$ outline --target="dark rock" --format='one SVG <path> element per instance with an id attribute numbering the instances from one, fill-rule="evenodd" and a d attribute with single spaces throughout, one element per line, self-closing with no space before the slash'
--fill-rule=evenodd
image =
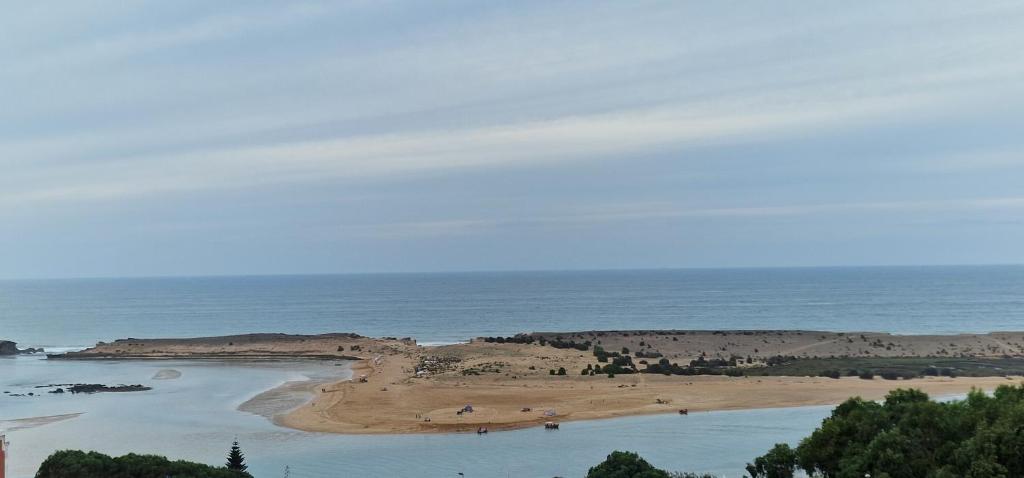
<path id="1" fill-rule="evenodd" d="M 20 354 L 32 354 L 45 352 L 42 348 L 37 349 L 35 348 L 30 348 L 22 350 L 19 350 L 16 343 L 11 341 L 0 341 L 0 356 L 8 356 Z"/>
<path id="2" fill-rule="evenodd" d="M 73 394 L 82 393 L 87 394 L 109 392 L 126 392 L 147 391 L 153 388 L 140 385 L 124 385 L 110 386 L 99 384 L 77 384 L 68 388 L 68 391 Z"/>
<path id="3" fill-rule="evenodd" d="M 0 356 L 15 355 L 19 353 L 15 342 L 7 341 L 0 341 Z"/>

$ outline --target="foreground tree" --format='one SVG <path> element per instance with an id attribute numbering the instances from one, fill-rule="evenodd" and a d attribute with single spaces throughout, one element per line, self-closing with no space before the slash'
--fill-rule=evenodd
<path id="1" fill-rule="evenodd" d="M 1006 478 L 1024 476 L 1024 386 L 1001 386 L 990 396 L 980 391 L 972 391 L 965 400 L 941 403 L 932 401 L 920 390 L 895 390 L 881 404 L 856 398 L 847 401 L 837 407 L 810 436 L 804 439 L 793 453 L 778 446 L 747 467 L 754 478 L 789 477 L 798 466 L 809 475 L 830 478 L 860 477 L 867 476 L 893 478 Z"/>
<path id="2" fill-rule="evenodd" d="M 776 444 L 766 455 L 756 458 L 754 463 L 746 465 L 746 469 L 752 478 L 793 478 L 797 460 L 796 453 L 788 444 Z"/>
<path id="3" fill-rule="evenodd" d="M 605 461 L 589 470 L 586 478 L 669 478 L 669 474 L 663 470 L 659 470 L 639 456 L 637 453 L 629 452 L 614 451 L 609 455 Z"/>
<path id="4" fill-rule="evenodd" d="M 248 468 L 244 461 L 244 455 L 241 451 L 238 441 L 236 439 L 230 449 L 226 465 L 226 469 L 245 472 Z"/>
<path id="5" fill-rule="evenodd" d="M 130 454 L 114 458 L 100 453 L 67 450 L 54 453 L 43 462 L 36 474 L 36 478 L 156 478 L 177 477 L 200 478 L 253 478 L 248 472 L 212 467 L 207 465 L 182 461 L 171 461 L 162 456 Z"/>

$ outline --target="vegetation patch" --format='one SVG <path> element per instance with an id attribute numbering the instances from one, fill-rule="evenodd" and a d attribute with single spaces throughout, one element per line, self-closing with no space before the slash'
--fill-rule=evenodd
<path id="1" fill-rule="evenodd" d="M 1024 477 L 1024 434 L 1020 433 L 1024 406 L 1024 386 L 1003 385 L 990 396 L 980 391 L 971 392 L 963 401 L 935 402 L 920 390 L 897 390 L 889 394 L 883 403 L 853 397 L 837 407 L 810 436 L 803 439 L 795 449 L 786 444 L 779 444 L 746 467 L 752 478 L 791 478 L 799 468 L 810 476 L 835 477 L 945 478 L 964 477 Z"/>
<path id="2" fill-rule="evenodd" d="M 129 454 L 119 457 L 112 457 L 96 452 L 86 452 L 74 450 L 57 451 L 43 462 L 35 476 L 39 478 L 109 478 L 113 477 L 136 478 L 154 478 L 177 477 L 202 478 L 253 478 L 247 471 L 212 466 L 184 461 L 172 461 L 162 456 Z"/>
<path id="3" fill-rule="evenodd" d="M 803 358 L 787 357 L 774 360 L 764 367 L 747 367 L 742 369 L 745 375 L 754 376 L 828 376 L 834 378 L 841 376 L 879 377 L 890 380 L 915 378 L 929 376 L 945 376 L 952 377 L 961 376 L 974 377 L 1019 376 L 1024 375 L 1024 358 L 957 358 L 951 357 L 841 358 Z"/>

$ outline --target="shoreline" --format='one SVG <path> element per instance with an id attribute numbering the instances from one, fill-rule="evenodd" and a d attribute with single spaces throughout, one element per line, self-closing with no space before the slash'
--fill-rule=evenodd
<path id="1" fill-rule="evenodd" d="M 212 359 L 246 361 L 296 359 L 345 360 L 350 374 L 347 380 L 326 379 L 286 383 L 245 400 L 237 409 L 269 417 L 276 425 L 310 432 L 383 435 L 492 431 L 528 428 L 549 422 L 572 422 L 634 415 L 678 414 L 682 409 L 692 412 L 834 405 L 852 396 L 875 400 L 896 388 L 918 388 L 934 396 L 960 395 L 974 388 L 990 390 L 1001 384 L 1019 383 L 1024 375 L 1024 332 L 999 332 L 990 334 L 915 335 L 821 331 L 590 331 L 522 334 L 513 337 L 472 339 L 469 343 L 422 346 L 412 339 L 370 338 L 353 334 L 324 335 L 257 334 L 196 339 L 123 339 L 62 357 L 75 360 Z M 822 367 L 850 367 L 841 374 L 856 375 L 865 366 L 902 374 L 871 379 L 815 376 Z M 298 405 L 267 414 L 242 409 L 283 397 Z M 300 403 L 288 394 L 313 394 Z M 615 372 L 594 372 L 615 362 Z"/>
<path id="2" fill-rule="evenodd" d="M 273 387 L 255 393 L 241 401 L 235 408 L 239 411 L 260 416 L 269 420 L 276 425 L 283 426 L 279 422 L 280 418 L 314 401 L 318 390 L 339 381 L 337 377 L 327 377 L 317 378 L 307 376 L 305 380 L 285 380 Z M 358 361 L 350 361 L 340 367 L 351 377 L 352 373 L 352 366 Z M 292 403 L 281 404 L 284 400 Z M 289 393 L 294 396 L 289 401 Z"/>

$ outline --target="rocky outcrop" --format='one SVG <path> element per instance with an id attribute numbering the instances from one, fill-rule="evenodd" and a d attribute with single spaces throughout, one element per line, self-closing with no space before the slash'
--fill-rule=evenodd
<path id="1" fill-rule="evenodd" d="M 0 356 L 7 356 L 21 354 L 26 354 L 41 353 L 45 351 L 43 349 L 29 348 L 30 349 L 18 350 L 16 342 L 6 341 L 0 341 Z"/>
<path id="2" fill-rule="evenodd" d="M 400 350 L 408 352 L 415 350 L 415 342 L 392 339 L 375 339 L 349 333 L 335 333 L 316 335 L 261 334 L 253 334 L 212 337 L 161 339 L 147 339 L 131 338 L 99 343 L 95 346 L 81 351 L 48 355 L 52 359 L 141 359 L 145 358 L 160 359 L 172 358 L 185 359 L 260 359 L 301 358 L 335 360 L 361 360 L 360 355 L 378 353 L 390 350 Z"/>
<path id="3" fill-rule="evenodd" d="M 0 341 L 0 356 L 15 355 L 19 353 L 15 342 L 7 341 Z"/>

